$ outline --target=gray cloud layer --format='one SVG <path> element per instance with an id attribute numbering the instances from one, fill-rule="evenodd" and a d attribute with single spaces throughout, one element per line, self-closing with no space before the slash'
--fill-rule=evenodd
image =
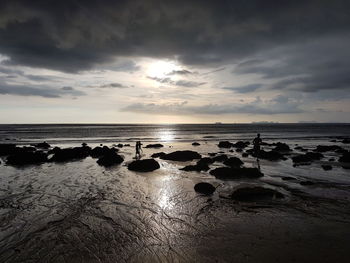
<path id="1" fill-rule="evenodd" d="M 220 105 L 216 104 L 211 104 L 200 106 L 192 106 L 188 105 L 187 101 L 180 103 L 165 104 L 149 103 L 138 103 L 132 104 L 122 109 L 122 111 L 141 113 L 149 113 L 163 115 L 175 115 L 198 114 L 214 115 L 223 114 L 241 114 L 239 113 L 268 115 L 275 114 L 284 114 L 301 113 L 305 111 L 300 108 L 300 104 L 284 96 L 279 96 L 267 101 L 263 101 L 258 97 L 254 102 L 243 104 L 224 104 Z"/>

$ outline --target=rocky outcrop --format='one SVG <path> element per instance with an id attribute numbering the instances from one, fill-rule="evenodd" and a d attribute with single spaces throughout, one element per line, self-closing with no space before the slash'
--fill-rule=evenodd
<path id="1" fill-rule="evenodd" d="M 166 155 L 166 153 L 162 152 L 157 152 L 159 153 L 155 153 L 150 156 L 153 158 L 159 158 Z"/>
<path id="2" fill-rule="evenodd" d="M 242 149 L 248 146 L 249 144 L 250 146 L 250 142 L 246 141 L 247 142 L 239 141 L 232 145 L 232 147 L 233 147 Z"/>
<path id="3" fill-rule="evenodd" d="M 277 142 L 275 145 L 275 149 L 274 147 L 273 151 L 280 152 L 287 152 L 291 151 L 290 147 L 285 143 Z"/>
<path id="4" fill-rule="evenodd" d="M 128 169 L 133 171 L 144 172 L 150 172 L 160 168 L 160 166 L 158 162 L 156 160 L 152 159 L 143 159 L 141 160 L 137 160 L 132 162 L 128 165 Z"/>
<path id="5" fill-rule="evenodd" d="M 201 157 L 202 156 L 198 153 L 194 151 L 184 150 L 186 151 L 177 151 L 170 153 L 164 155 L 159 158 L 166 160 L 179 161 L 190 161 L 196 159 L 200 159 Z"/>
<path id="6" fill-rule="evenodd" d="M 104 155 L 97 160 L 97 163 L 102 166 L 108 167 L 110 166 L 119 164 L 123 162 L 124 161 L 123 157 L 117 154 L 114 150 L 110 149 L 110 151 L 104 153 Z"/>
<path id="7" fill-rule="evenodd" d="M 56 148 L 54 150 L 54 154 L 50 160 L 50 161 L 59 162 L 64 162 L 79 159 L 83 159 L 89 156 L 91 151 L 91 148 L 87 146 L 83 147 L 65 148 L 64 149 Z"/>
<path id="8" fill-rule="evenodd" d="M 237 168 L 241 167 L 244 163 L 237 157 L 231 157 L 225 161 L 224 160 L 224 164 L 233 168 Z"/>
<path id="9" fill-rule="evenodd" d="M 192 146 L 200 146 L 200 143 L 196 142 L 194 142 L 193 141 Z"/>
<path id="10" fill-rule="evenodd" d="M 232 143 L 228 141 L 220 141 L 218 145 L 219 148 L 229 148 L 233 147 L 233 143 Z"/>
<path id="11" fill-rule="evenodd" d="M 343 153 L 343 155 L 339 158 L 339 162 L 348 163 L 350 163 L 350 152 L 345 152 L 347 153 Z"/>
<path id="12" fill-rule="evenodd" d="M 318 145 L 314 151 L 316 152 L 320 152 L 335 151 L 340 151 L 344 150 L 343 148 L 337 145 Z"/>
<path id="13" fill-rule="evenodd" d="M 165 146 L 161 144 L 160 144 L 149 144 L 144 147 L 146 148 L 161 148 Z"/>
<path id="14" fill-rule="evenodd" d="M 257 186 L 253 186 L 255 187 L 243 187 L 236 190 L 232 193 L 231 198 L 238 201 L 245 202 L 252 202 L 268 200 L 279 199 L 284 198 L 283 194 L 275 190 L 268 188 Z"/>
<path id="15" fill-rule="evenodd" d="M 223 162 L 227 160 L 228 158 L 228 156 L 224 154 L 222 155 L 218 155 L 212 158 L 213 161 L 218 162 Z"/>
<path id="16" fill-rule="evenodd" d="M 312 152 L 308 152 L 305 154 L 299 155 L 292 157 L 293 163 L 298 164 L 308 164 L 316 160 L 319 160 L 324 157 L 321 153 Z"/>
<path id="17" fill-rule="evenodd" d="M 210 183 L 200 182 L 202 183 L 198 183 L 194 186 L 194 190 L 199 193 L 206 195 L 210 195 L 214 193 L 216 189 L 213 185 L 209 184 Z"/>
<path id="18" fill-rule="evenodd" d="M 219 179 L 227 179 L 248 178 L 258 178 L 263 176 L 263 174 L 256 168 L 233 168 L 225 167 L 221 167 L 210 171 L 210 174 L 214 176 Z"/>
<path id="19" fill-rule="evenodd" d="M 40 164 L 46 162 L 47 162 L 47 154 L 41 151 L 34 151 L 36 152 L 28 151 L 21 151 L 23 152 L 18 152 L 7 157 L 6 164 L 11 165 L 21 165 Z"/>

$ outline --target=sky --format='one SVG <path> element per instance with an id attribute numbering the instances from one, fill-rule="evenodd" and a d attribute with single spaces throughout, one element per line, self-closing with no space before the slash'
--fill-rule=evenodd
<path id="1" fill-rule="evenodd" d="M 266 121 L 273 122 L 350 122 L 350 2 L 339 0 L 282 0 L 278 1 L 264 0 L 185 0 L 169 1 L 165 0 L 93 1 L 89 0 L 55 1 L 1 0 L 0 5 L 0 123 L 243 123 Z"/>

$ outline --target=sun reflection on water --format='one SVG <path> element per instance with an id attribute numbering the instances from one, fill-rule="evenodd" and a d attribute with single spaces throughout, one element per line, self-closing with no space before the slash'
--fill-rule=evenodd
<path id="1" fill-rule="evenodd" d="M 174 140 L 175 136 L 174 132 L 169 130 L 164 130 L 166 131 L 160 131 L 158 134 L 159 139 L 160 137 L 160 141 L 165 142 L 169 142 Z"/>

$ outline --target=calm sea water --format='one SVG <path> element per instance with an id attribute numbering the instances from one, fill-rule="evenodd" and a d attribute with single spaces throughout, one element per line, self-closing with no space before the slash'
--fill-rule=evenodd
<path id="1" fill-rule="evenodd" d="M 52 143 L 63 144 L 85 141 L 93 143 L 123 142 L 139 140 L 148 141 L 161 141 L 165 142 L 202 140 L 211 141 L 229 139 L 227 140 L 249 139 L 253 138 L 257 132 L 260 132 L 265 139 L 276 140 L 321 140 L 330 139 L 338 137 L 346 137 L 350 135 L 350 124 L 192 124 L 170 125 L 148 125 L 126 124 L 106 125 L 108 124 L 43 124 L 31 125 L 0 125 L 0 141 L 5 142 L 13 141 L 19 143 L 27 143 L 45 140 Z"/>

